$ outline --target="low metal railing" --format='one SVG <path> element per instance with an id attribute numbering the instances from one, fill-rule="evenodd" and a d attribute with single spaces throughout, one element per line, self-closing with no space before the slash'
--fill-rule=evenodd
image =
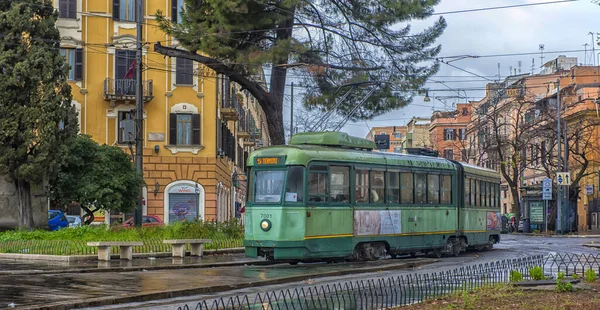
<path id="1" fill-rule="evenodd" d="M 543 256 L 534 256 L 525 258 L 515 259 L 462 267 L 442 272 L 403 275 L 395 277 L 323 285 L 262 293 L 251 296 L 246 295 L 203 301 L 191 306 L 186 304 L 178 308 L 179 310 L 261 309 L 382 309 L 421 302 L 426 299 L 438 297 L 459 291 L 470 291 L 488 285 L 509 282 L 511 270 L 516 270 L 522 273 L 525 279 L 529 278 L 528 270 L 535 266 L 543 266 L 545 261 Z"/>

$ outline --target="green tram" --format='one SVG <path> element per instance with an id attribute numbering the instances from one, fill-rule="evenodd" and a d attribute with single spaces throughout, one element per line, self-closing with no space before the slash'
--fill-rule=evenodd
<path id="1" fill-rule="evenodd" d="M 494 171 L 437 157 L 375 152 L 375 142 L 335 132 L 296 134 L 287 145 L 262 148 L 252 153 L 248 160 L 248 198 L 245 215 L 245 252 L 247 257 L 263 256 L 270 260 L 297 262 L 304 261 L 368 260 L 421 252 L 440 257 L 444 254 L 457 255 L 469 248 L 480 250 L 491 247 L 500 241 L 500 175 Z"/>

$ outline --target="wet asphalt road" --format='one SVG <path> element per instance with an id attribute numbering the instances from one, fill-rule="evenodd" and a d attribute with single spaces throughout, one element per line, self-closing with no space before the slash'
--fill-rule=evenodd
<path id="1" fill-rule="evenodd" d="M 200 301 L 204 301 L 209 305 L 217 299 L 245 295 L 252 301 L 257 293 L 287 289 L 297 289 L 320 285 L 331 285 L 337 283 L 363 281 L 374 279 L 393 277 L 409 273 L 424 273 L 437 272 L 456 268 L 462 266 L 508 259 L 521 258 L 534 255 L 545 255 L 557 253 L 588 254 L 600 254 L 600 250 L 582 246 L 586 243 L 600 243 L 600 238 L 559 238 L 516 235 L 502 235 L 501 244 L 496 244 L 494 250 L 483 252 L 466 252 L 457 257 L 444 257 L 441 261 L 412 270 L 397 270 L 372 273 L 310 279 L 300 282 L 250 288 L 212 294 L 206 294 L 138 303 L 121 304 L 110 307 L 92 308 L 87 309 L 175 309 L 186 304 L 193 310 Z M 317 266 L 323 264 L 301 265 L 295 266 L 281 266 L 282 270 L 304 270 L 314 268 L 325 268 L 342 266 L 347 264 L 326 265 L 322 267 Z"/>

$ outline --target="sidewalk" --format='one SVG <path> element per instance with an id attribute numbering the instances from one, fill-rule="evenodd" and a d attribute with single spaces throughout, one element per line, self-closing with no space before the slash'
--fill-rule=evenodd
<path id="1" fill-rule="evenodd" d="M 24 277 L 20 275 L 0 275 L 0 305 L 4 307 L 9 304 L 13 304 L 20 309 L 66 309 L 88 307 L 98 307 L 121 303 L 145 301 L 178 297 L 197 294 L 221 292 L 236 289 L 302 281 L 312 278 L 339 276 L 349 274 L 411 268 L 433 263 L 440 260 L 424 258 L 411 259 L 389 260 L 361 263 L 327 264 L 301 264 L 294 266 L 284 264 L 258 267 L 248 266 L 176 270 L 166 270 L 100 273 L 55 273 Z"/>
<path id="2" fill-rule="evenodd" d="M 0 259 L 0 275 L 33 275 L 65 273 L 87 273 L 110 272 L 124 272 L 172 269 L 199 268 L 208 268 L 247 265 L 265 265 L 271 263 L 261 259 L 256 259 L 246 258 L 244 254 L 220 254 L 218 255 L 208 255 L 201 257 L 186 256 L 185 258 L 165 257 L 155 257 L 151 256 L 142 258 L 135 258 L 131 261 L 123 260 L 116 258 L 109 261 L 48 261 L 21 259 Z"/>

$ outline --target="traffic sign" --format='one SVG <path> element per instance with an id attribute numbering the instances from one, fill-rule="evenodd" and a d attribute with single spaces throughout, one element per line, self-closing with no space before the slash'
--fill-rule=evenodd
<path id="1" fill-rule="evenodd" d="M 542 199 L 545 200 L 551 200 L 552 198 L 552 179 L 548 178 L 544 178 L 542 181 Z"/>
<path id="2" fill-rule="evenodd" d="M 587 185 L 586 188 L 586 195 L 593 195 L 594 189 L 594 185 Z"/>
<path id="3" fill-rule="evenodd" d="M 551 192 L 552 188 L 552 179 L 548 178 L 544 178 L 542 181 L 542 185 L 543 189 L 545 189 L 549 188 Z"/>
<path id="4" fill-rule="evenodd" d="M 570 173 L 568 172 L 558 172 L 557 175 L 557 184 L 559 185 L 563 185 L 567 186 L 571 185 Z"/>

